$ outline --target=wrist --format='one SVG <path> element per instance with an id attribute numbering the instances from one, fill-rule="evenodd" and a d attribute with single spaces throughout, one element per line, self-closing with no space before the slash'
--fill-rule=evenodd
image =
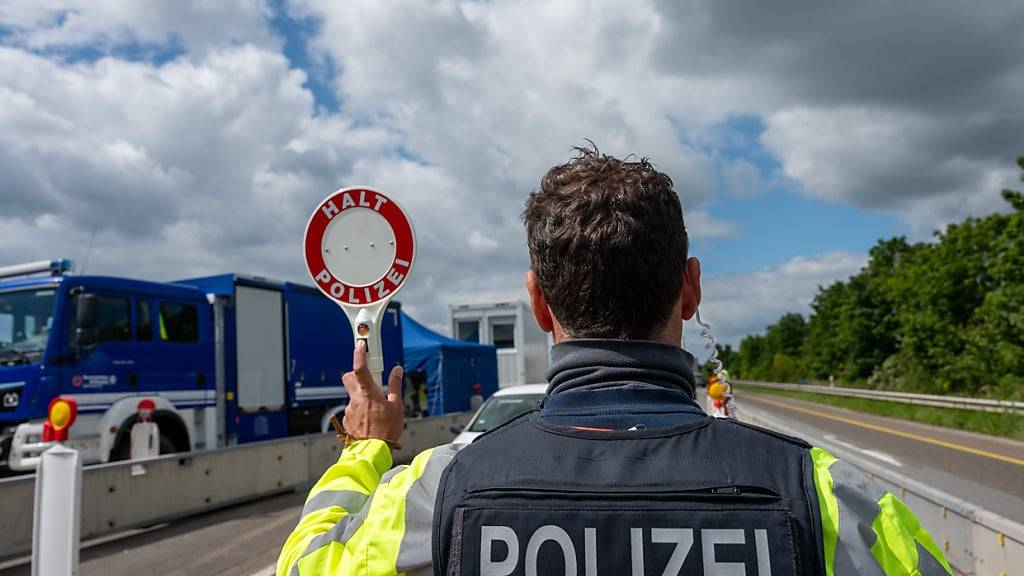
<path id="1" fill-rule="evenodd" d="M 393 460 L 391 448 L 385 440 L 370 438 L 353 440 L 346 443 L 343 452 L 355 457 L 365 459 L 371 462 L 374 468 L 381 474 L 392 468 Z"/>
<path id="2" fill-rule="evenodd" d="M 382 435 L 369 434 L 365 436 L 361 436 L 350 434 L 346 432 L 338 436 L 339 440 L 346 446 L 358 441 L 369 440 L 376 440 L 384 443 L 393 450 L 400 450 L 401 446 L 397 441 L 388 439 Z"/>

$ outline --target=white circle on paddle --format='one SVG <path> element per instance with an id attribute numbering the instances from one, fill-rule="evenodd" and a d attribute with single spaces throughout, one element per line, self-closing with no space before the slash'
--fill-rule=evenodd
<path id="1" fill-rule="evenodd" d="M 396 250 L 394 233 L 388 221 L 376 211 L 366 208 L 351 208 L 334 217 L 325 228 L 321 249 L 326 267 L 335 278 L 352 286 L 367 286 L 377 281 L 389 271 L 395 258 Z"/>

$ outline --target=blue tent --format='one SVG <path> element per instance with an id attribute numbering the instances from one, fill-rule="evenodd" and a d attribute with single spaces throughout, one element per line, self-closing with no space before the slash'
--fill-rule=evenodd
<path id="1" fill-rule="evenodd" d="M 473 384 L 479 384 L 484 399 L 498 390 L 497 358 L 496 347 L 452 339 L 432 331 L 400 311 L 402 330 L 404 363 L 403 367 L 406 373 L 424 371 L 426 375 L 429 414 L 433 416 L 442 414 L 469 410 Z"/>

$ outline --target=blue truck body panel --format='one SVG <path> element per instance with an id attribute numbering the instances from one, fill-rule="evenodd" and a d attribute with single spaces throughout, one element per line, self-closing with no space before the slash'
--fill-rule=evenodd
<path id="1" fill-rule="evenodd" d="M 295 405 L 307 404 L 317 398 L 330 393 L 325 387 L 335 388 L 340 385 L 340 375 L 351 368 L 351 352 L 354 346 L 354 340 L 348 320 L 343 311 L 313 288 L 289 283 L 285 289 L 289 327 L 289 380 L 289 402 Z M 399 303 L 390 303 L 381 321 L 384 366 L 389 367 L 402 363 L 402 336 L 398 313 Z"/>
<path id="2" fill-rule="evenodd" d="M 235 435 L 240 443 L 279 437 L 318 429 L 320 417 L 325 408 L 347 402 L 347 397 L 340 383 L 340 376 L 351 369 L 351 351 L 354 345 L 352 331 L 347 318 L 341 309 L 313 287 L 256 276 L 226 274 L 181 280 L 177 283 L 196 287 L 207 293 L 229 298 L 225 311 L 225 366 L 227 389 L 237 399 L 238 373 L 237 351 L 232 343 L 237 342 L 235 309 L 231 302 L 239 285 L 276 291 L 282 294 L 286 331 L 285 394 L 286 406 L 284 410 L 267 410 L 252 414 L 240 409 L 234 399 L 226 402 L 226 414 L 229 432 Z M 402 362 L 401 328 L 398 318 L 399 303 L 391 302 L 382 321 L 382 341 L 386 366 Z"/>

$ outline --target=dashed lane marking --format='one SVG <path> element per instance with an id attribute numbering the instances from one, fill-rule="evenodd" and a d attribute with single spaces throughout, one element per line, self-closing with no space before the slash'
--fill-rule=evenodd
<path id="1" fill-rule="evenodd" d="M 1024 466 L 1024 460 L 984 450 L 903 431 L 858 420 L 792 405 L 759 396 L 755 401 L 761 402 L 787 410 L 791 410 L 863 428 L 893 435 L 976 455 L 1017 465 Z"/>

